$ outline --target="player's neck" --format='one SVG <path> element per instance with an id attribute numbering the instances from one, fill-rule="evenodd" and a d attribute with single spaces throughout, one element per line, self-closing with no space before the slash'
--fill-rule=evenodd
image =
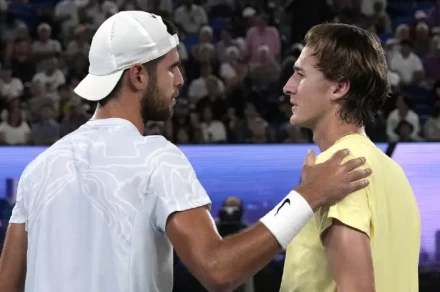
<path id="1" fill-rule="evenodd" d="M 98 106 L 92 119 L 100 119 L 117 118 L 124 119 L 129 121 L 137 128 L 141 135 L 143 135 L 145 126 L 142 118 L 139 112 L 134 112 L 127 107 L 123 107 L 118 103 L 114 103 L 110 101 L 110 102 L 103 107 Z"/>
<path id="2" fill-rule="evenodd" d="M 313 140 L 319 147 L 321 152 L 325 151 L 336 143 L 340 139 L 345 136 L 349 134 L 355 134 L 366 135 L 364 127 L 351 124 L 344 122 L 339 119 L 335 119 L 331 121 L 320 121 L 313 130 Z"/>

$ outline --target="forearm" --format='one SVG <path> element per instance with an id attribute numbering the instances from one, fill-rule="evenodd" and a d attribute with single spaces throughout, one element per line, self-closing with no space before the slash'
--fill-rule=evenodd
<path id="1" fill-rule="evenodd" d="M 246 230 L 236 235 L 225 238 L 219 242 L 218 246 L 213 247 L 213 251 L 210 255 L 207 264 L 207 268 L 215 284 L 217 291 L 231 290 L 241 285 L 270 262 L 282 249 L 273 234 L 261 223 L 257 224 Z"/>
<path id="2" fill-rule="evenodd" d="M 289 195 L 255 225 L 248 229 L 234 236 L 228 237 L 220 240 L 216 246 L 212 247 L 208 254 L 209 261 L 207 265 L 209 273 L 221 291 L 235 288 L 247 280 L 251 276 L 268 264 L 273 257 L 283 249 L 285 249 L 290 242 L 310 219 L 314 215 L 308 203 L 302 196 L 295 192 L 291 192 Z"/>

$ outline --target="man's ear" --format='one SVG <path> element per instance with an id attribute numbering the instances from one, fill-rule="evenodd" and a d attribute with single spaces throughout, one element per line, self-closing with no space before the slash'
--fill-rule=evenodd
<path id="1" fill-rule="evenodd" d="M 149 80 L 149 76 L 147 71 L 142 64 L 135 64 L 128 69 L 125 78 L 128 80 L 126 80 L 130 87 L 133 91 L 140 91 L 148 85 Z"/>
<path id="2" fill-rule="evenodd" d="M 331 99 L 334 101 L 336 101 L 346 96 L 350 89 L 350 82 L 348 81 L 345 81 L 341 82 L 335 82 L 331 87 Z"/>

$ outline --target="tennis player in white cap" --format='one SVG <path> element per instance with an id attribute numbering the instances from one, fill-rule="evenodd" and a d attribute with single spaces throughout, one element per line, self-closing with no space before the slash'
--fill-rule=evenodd
<path id="1" fill-rule="evenodd" d="M 18 186 L 17 201 L 12 215 L 0 264 L 0 291 L 53 292 L 171 292 L 173 284 L 173 247 L 184 263 L 203 285 L 211 291 L 228 291 L 241 284 L 263 267 L 289 243 L 312 216 L 317 207 L 333 203 L 368 184 L 367 178 L 370 172 L 356 169 L 365 162 L 359 159 L 340 164 L 348 152 L 340 150 L 330 161 L 315 165 L 313 152 L 306 157 L 301 184 L 293 190 L 270 212 L 252 227 L 233 237 L 220 238 L 209 210 L 211 202 L 185 155 L 174 145 L 161 136 L 141 136 L 146 120 L 166 120 L 172 116 L 174 101 L 183 82 L 176 47 L 178 39 L 173 25 L 157 16 L 146 12 L 129 11 L 118 13 L 106 20 L 96 32 L 91 45 L 89 74 L 74 91 L 84 99 L 98 101 L 99 105 L 92 120 L 54 144 L 30 163 L 23 173 Z"/>

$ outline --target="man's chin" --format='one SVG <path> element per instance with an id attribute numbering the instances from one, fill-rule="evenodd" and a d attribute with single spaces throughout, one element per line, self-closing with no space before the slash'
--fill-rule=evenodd
<path id="1" fill-rule="evenodd" d="M 292 116 L 289 121 L 292 126 L 295 126 L 305 128 L 310 128 L 310 125 L 305 121 L 301 120 L 294 116 Z"/>

